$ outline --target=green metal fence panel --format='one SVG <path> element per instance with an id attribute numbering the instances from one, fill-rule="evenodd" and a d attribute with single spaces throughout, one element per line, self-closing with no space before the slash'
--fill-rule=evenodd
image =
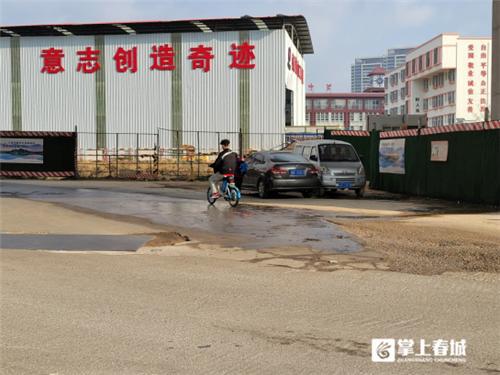
<path id="1" fill-rule="evenodd" d="M 392 192 L 463 201 L 500 205 L 500 129 L 476 131 L 463 131 L 405 137 L 405 174 L 380 173 L 378 164 L 379 142 L 379 134 L 372 134 L 370 158 L 371 173 L 370 177 L 371 187 Z M 433 141 L 448 141 L 448 153 L 446 161 L 431 161 L 431 149 Z"/>

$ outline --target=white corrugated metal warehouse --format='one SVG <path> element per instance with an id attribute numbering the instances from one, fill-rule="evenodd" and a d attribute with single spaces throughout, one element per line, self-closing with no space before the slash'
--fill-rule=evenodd
<path id="1" fill-rule="evenodd" d="M 159 133 L 162 146 L 171 147 L 178 134 L 183 144 L 199 144 L 203 147 L 210 147 L 218 136 L 237 136 L 236 132 L 243 132 L 243 147 L 270 147 L 280 143 L 287 126 L 305 124 L 305 64 L 302 55 L 313 52 L 309 30 L 304 16 L 278 16 L 257 18 L 249 17 L 222 19 L 117 23 L 19 26 L 1 26 L 0 31 L 0 116 L 1 130 L 30 130 L 71 131 L 77 126 L 80 140 L 89 148 L 113 148 L 116 142 L 114 133 L 122 133 L 118 144 L 134 147 L 140 132 L 140 144 L 150 146 L 157 142 L 153 134 Z"/>

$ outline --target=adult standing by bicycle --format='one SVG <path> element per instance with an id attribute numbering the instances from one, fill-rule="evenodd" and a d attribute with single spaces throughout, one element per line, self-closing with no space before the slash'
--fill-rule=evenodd
<path id="1" fill-rule="evenodd" d="M 210 182 L 212 192 L 211 199 L 216 199 L 220 197 L 219 186 L 220 183 L 223 179 L 225 174 L 233 174 L 234 176 L 237 166 L 237 153 L 231 150 L 229 146 L 231 142 L 227 139 L 223 139 L 220 143 L 222 149 L 214 163 L 210 164 L 210 167 L 214 169 L 214 173 L 209 179 L 209 184 Z"/>

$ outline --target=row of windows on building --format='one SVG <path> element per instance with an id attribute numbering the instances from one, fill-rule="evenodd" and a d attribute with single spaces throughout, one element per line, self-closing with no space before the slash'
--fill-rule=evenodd
<path id="1" fill-rule="evenodd" d="M 390 86 L 392 87 L 399 84 L 399 82 L 404 83 L 405 81 L 406 71 L 407 70 L 403 69 L 399 72 L 396 72 L 390 75 L 388 79 L 386 76 L 384 83 L 385 88 L 388 89 L 390 82 Z"/>
<path id="2" fill-rule="evenodd" d="M 404 100 L 406 95 L 406 89 L 407 88 L 403 87 L 398 90 L 391 91 L 390 93 L 385 95 L 386 104 L 390 102 L 393 103 L 398 101 L 399 99 Z"/>
<path id="3" fill-rule="evenodd" d="M 346 104 L 348 109 L 360 109 L 375 110 L 383 108 L 383 99 L 306 99 L 306 109 L 309 110 L 313 108 L 316 109 L 346 109 Z"/>
<path id="4" fill-rule="evenodd" d="M 329 124 L 334 123 L 343 124 L 346 114 L 343 112 L 320 112 L 312 113 L 306 112 L 306 122 L 310 123 L 314 114 L 315 116 L 315 122 L 317 125 L 324 124 Z M 368 115 L 378 115 L 374 112 L 349 112 L 349 122 L 366 122 Z"/>
<path id="5" fill-rule="evenodd" d="M 429 103 L 430 105 L 430 109 L 434 109 L 442 107 L 446 105 L 454 105 L 455 103 L 455 91 L 451 91 L 446 93 L 434 96 L 430 98 L 425 98 L 423 101 L 423 110 L 428 112 L 429 108 Z"/>
<path id="6" fill-rule="evenodd" d="M 455 70 L 453 69 L 451 70 L 450 70 L 446 73 L 440 73 L 432 76 L 432 85 L 434 89 L 444 86 L 445 78 L 447 78 L 450 84 L 454 83 L 455 81 Z M 427 91 L 429 88 L 430 80 L 431 79 L 427 78 L 423 80 L 423 83 L 424 91 Z"/>
<path id="7" fill-rule="evenodd" d="M 415 58 L 411 62 L 407 62 L 406 65 L 407 78 L 411 75 L 419 73 L 426 69 L 436 65 L 439 63 L 440 47 L 435 47 L 432 51 L 428 51 L 428 52 Z"/>
<path id="8" fill-rule="evenodd" d="M 432 87 L 434 88 L 443 87 L 445 79 L 446 77 L 450 83 L 455 83 L 455 69 L 451 69 L 445 73 L 441 73 L 433 75 L 432 78 L 425 78 L 423 82 L 424 82 L 424 89 L 425 91 L 429 90 L 429 84 L 432 79 Z M 405 82 L 405 74 L 406 70 L 404 68 L 401 72 L 392 74 L 389 77 L 389 79 L 385 78 L 385 82 L 384 84 L 386 89 L 389 88 L 389 82 L 391 87 L 397 85 L 400 81 L 401 83 Z"/>
<path id="9" fill-rule="evenodd" d="M 428 118 L 428 125 L 432 126 L 433 127 L 435 126 L 452 125 L 455 123 L 455 115 L 456 114 L 452 113 L 450 114 L 444 115 L 432 117 L 433 118 Z"/>
<path id="10" fill-rule="evenodd" d="M 406 107 L 404 104 L 402 105 L 391 108 L 385 113 L 386 115 L 390 114 L 391 115 L 402 115 L 406 114 Z"/>

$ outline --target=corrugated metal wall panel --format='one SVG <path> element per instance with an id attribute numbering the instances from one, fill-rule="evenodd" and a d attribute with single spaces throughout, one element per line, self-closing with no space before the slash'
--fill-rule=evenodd
<path id="1" fill-rule="evenodd" d="M 196 131 L 207 132 L 239 132 L 239 102 L 238 69 L 230 69 L 231 57 L 229 53 L 232 43 L 238 43 L 239 37 L 237 32 L 228 32 L 226 33 L 186 33 L 182 35 L 182 48 L 183 58 L 182 75 L 183 131 L 183 144 L 197 145 Z M 211 70 L 205 73 L 200 69 L 192 69 L 191 60 L 187 58 L 191 53 L 190 48 L 201 44 L 212 47 L 212 53 L 215 57 L 211 61 Z M 200 148 L 205 149 L 217 143 L 217 134 L 211 135 L 204 133 L 200 141 Z M 233 148 L 236 148 L 237 137 L 226 135 L 233 142 Z"/>
<path id="2" fill-rule="evenodd" d="M 94 37 L 77 37 L 68 36 L 64 37 L 31 37 L 21 38 L 21 87 L 22 109 L 22 130 L 49 130 L 72 131 L 76 125 L 80 131 L 95 131 L 95 80 L 93 74 L 84 74 L 76 71 L 78 60 L 76 52 L 88 46 L 94 46 Z M 40 73 L 44 62 L 40 55 L 42 50 L 51 47 L 62 49 L 64 53 L 63 64 L 65 71 L 57 74 Z"/>
<path id="3" fill-rule="evenodd" d="M 295 56 L 302 67 L 304 71 L 303 81 L 300 80 L 296 73 L 292 70 L 286 69 L 286 87 L 294 92 L 294 102 L 293 125 L 297 126 L 301 126 L 305 125 L 305 109 L 306 77 L 306 69 L 305 62 L 302 56 L 298 51 L 288 34 L 285 32 L 285 57 L 287 60 L 288 48 L 291 48 L 292 52 Z"/>
<path id="4" fill-rule="evenodd" d="M 0 38 L 0 130 L 12 130 L 12 113 L 11 80 L 11 66 L 10 43 L 10 38 Z"/>
<path id="5" fill-rule="evenodd" d="M 107 132 L 129 133 L 156 133 L 159 127 L 171 128 L 171 71 L 150 70 L 152 60 L 150 56 L 153 45 L 171 44 L 170 34 L 143 34 L 145 35 L 105 36 L 106 76 L 106 126 Z M 137 47 L 137 72 L 133 73 L 129 72 L 119 73 L 116 68 L 116 63 L 113 57 L 119 47 L 126 49 Z M 121 142 L 129 144 L 134 148 L 137 142 L 135 134 L 129 136 L 120 135 Z M 153 137 L 145 136 L 148 140 L 144 140 L 142 148 L 149 148 L 154 146 Z M 108 138 L 108 147 L 114 147 L 115 140 Z"/>
<path id="6" fill-rule="evenodd" d="M 250 132 L 255 134 L 250 135 L 250 147 L 256 149 L 264 149 L 279 145 L 282 141 L 280 134 L 285 132 L 285 70 L 286 66 L 285 43 L 285 30 L 274 30 L 272 31 L 250 31 L 250 40 L 255 46 L 255 67 L 250 73 Z M 274 135 L 260 136 L 267 133 L 274 133 Z"/>

